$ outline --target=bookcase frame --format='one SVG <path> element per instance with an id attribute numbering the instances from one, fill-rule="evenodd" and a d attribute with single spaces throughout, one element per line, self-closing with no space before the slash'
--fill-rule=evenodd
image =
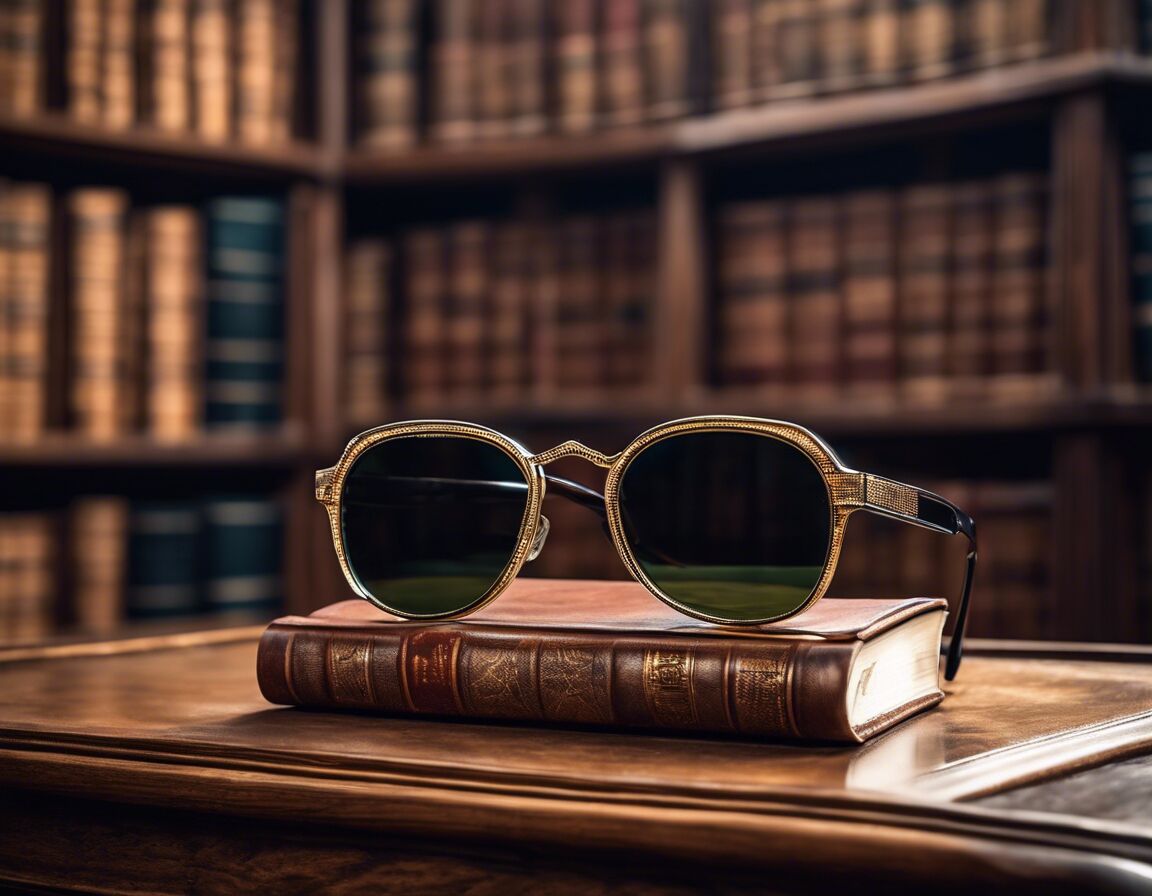
<path id="1" fill-rule="evenodd" d="M 442 407 L 433 415 L 528 427 L 540 422 L 588 425 L 645 423 L 697 414 L 743 414 L 792 419 L 834 438 L 935 437 L 986 447 L 1024 433 L 1048 439 L 1055 496 L 1051 576 L 1055 614 L 1050 636 L 1114 640 L 1152 637 L 1140 599 L 1135 536 L 1138 501 L 1131 444 L 1152 432 L 1152 392 L 1133 382 L 1124 177 L 1126 103 L 1152 98 L 1152 59 L 1135 55 L 1135 3 L 1073 0 L 1060 5 L 1060 55 L 1019 66 L 932 82 L 712 113 L 707 111 L 707 41 L 696 40 L 691 55 L 692 117 L 577 136 L 547 135 L 461 147 L 420 146 L 387 154 L 353 145 L 350 0 L 306 0 L 309 20 L 299 140 L 267 148 L 209 143 L 139 127 L 119 133 L 70 120 L 60 111 L 62 46 L 49 40 L 44 88 L 52 109 L 29 120 L 0 116 L 0 153 L 21 152 L 39 179 L 58 183 L 60 163 L 75 160 L 100 168 L 107 181 L 130 183 L 136 171 L 168 172 L 237 184 L 282 186 L 289 198 L 289 341 L 285 423 L 279 432 L 248 439 L 207 435 L 190 444 L 162 445 L 136 436 L 94 446 L 66 433 L 51 433 L 38 445 L 0 445 L 0 463 L 17 470 L 68 470 L 99 485 L 102 470 L 140 465 L 210 477 L 215 469 L 280 468 L 288 510 L 285 578 L 287 607 L 298 612 L 323 604 L 343 590 L 324 514 L 315 506 L 313 472 L 352 435 L 342 413 L 343 301 L 341 271 L 349 193 L 371 191 L 384 198 L 395 187 L 445 194 L 464 182 L 507 186 L 521 207 L 547 209 L 551 178 L 569 174 L 653 177 L 657 193 L 658 251 L 653 339 L 660 348 L 648 387 L 611 403 L 557 396 L 546 405 Z M 816 405 L 774 402 L 708 385 L 706 356 L 710 294 L 708 170 L 729 159 L 769 162 L 821 149 L 937 135 L 1039 115 L 1049 122 L 1051 160 L 1050 305 L 1056 320 L 1053 350 L 1062 387 L 1056 397 L 1023 405 L 992 407 L 861 408 L 846 402 Z M 63 302 L 63 273 L 52 271 L 52 302 Z M 415 416 L 399 402 L 388 409 L 392 420 Z M 59 21 L 63 0 L 49 0 L 49 21 Z M 706 0 L 687 0 L 698 17 Z M 49 383 L 58 403 L 63 387 Z"/>

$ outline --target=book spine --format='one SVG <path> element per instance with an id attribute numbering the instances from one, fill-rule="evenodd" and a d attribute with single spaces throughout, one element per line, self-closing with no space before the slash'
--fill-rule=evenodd
<path id="1" fill-rule="evenodd" d="M 1051 32 L 1052 6 L 1055 0 L 1015 0 L 1007 6 L 1007 25 L 1009 49 L 1012 60 L 1032 60 L 1046 55 L 1051 49 Z"/>
<path id="2" fill-rule="evenodd" d="M 206 232 L 207 280 L 207 320 L 205 350 L 205 415 L 207 425 L 214 429 L 251 430 L 277 425 L 281 419 L 281 398 L 284 318 L 282 289 L 284 210 L 281 201 L 256 197 L 220 197 L 208 203 Z"/>
<path id="3" fill-rule="evenodd" d="M 1152 152 L 1133 155 L 1129 167 L 1129 178 L 1133 304 L 1135 376 L 1140 382 L 1152 382 Z"/>
<path id="4" fill-rule="evenodd" d="M 71 288 L 72 350 L 71 406 L 74 426 L 83 436 L 104 440 L 115 438 L 125 431 L 124 409 L 129 403 L 125 374 L 128 362 L 126 336 L 129 331 L 125 293 L 127 194 L 115 189 L 93 188 L 75 191 L 70 198 L 72 242 Z"/>
<path id="5" fill-rule="evenodd" d="M 280 574 L 282 553 L 283 527 L 281 509 L 275 501 L 264 498 L 247 496 L 216 497 L 205 502 L 203 509 L 204 533 L 204 601 L 207 609 L 214 612 L 242 610 L 269 610 L 280 604 L 282 589 Z"/>
<path id="6" fill-rule="evenodd" d="M 512 128 L 515 134 L 521 136 L 539 134 L 545 130 L 547 123 L 547 107 L 545 86 L 545 72 L 547 16 L 545 0 L 511 0 L 514 14 L 510 31 L 511 48 L 506 58 L 511 71 L 507 81 L 512 92 L 513 121 Z"/>
<path id="7" fill-rule="evenodd" d="M 624 126 L 636 124 L 643 120 L 645 113 L 644 77 L 642 47 L 643 40 L 641 0 L 612 0 L 604 5 L 602 35 L 603 83 L 605 122 L 611 125 Z"/>
<path id="8" fill-rule="evenodd" d="M 233 96 L 233 23 L 228 0 L 192 0 L 191 29 L 191 66 L 195 127 L 197 133 L 202 139 L 219 142 L 227 140 L 231 135 Z"/>
<path id="9" fill-rule="evenodd" d="M 859 83 L 862 65 L 860 55 L 861 42 L 859 33 L 860 19 L 859 12 L 860 0 L 822 0 L 820 7 L 819 39 L 820 47 L 821 91 L 836 92 L 851 89 Z"/>
<path id="10" fill-rule="evenodd" d="M 1008 54 L 1007 5 L 1004 0 L 970 0 L 969 14 L 971 17 L 972 57 L 977 67 L 988 68 L 1002 65 Z"/>
<path id="11" fill-rule="evenodd" d="M 273 0 L 238 0 L 236 11 L 236 63 L 235 72 L 236 134 L 242 142 L 264 145 L 271 143 L 275 135 L 276 77 L 277 40 L 280 36 L 276 27 L 276 19 L 281 12 Z"/>
<path id="12" fill-rule="evenodd" d="M 774 31 L 775 40 L 772 52 L 778 55 L 778 80 L 771 87 L 764 99 L 783 99 L 807 96 L 815 92 L 819 79 L 818 29 L 819 21 L 817 4 L 808 0 L 779 0 L 780 8 Z"/>
<path id="13" fill-rule="evenodd" d="M 98 123 L 102 116 L 101 81 L 103 34 L 103 14 L 101 0 L 70 0 L 67 7 L 67 54 L 68 110 L 72 118 L 89 123 Z"/>
<path id="14" fill-rule="evenodd" d="M 0 9 L 0 110 L 19 116 L 29 116 L 43 108 L 43 48 L 44 4 L 38 0 L 8 0 Z"/>
<path id="15" fill-rule="evenodd" d="M 563 390 L 586 394 L 603 383 L 604 366 L 600 351 L 603 341 L 603 311 L 600 304 L 602 297 L 598 273 L 599 222 L 593 216 L 576 216 L 564 220 L 560 226 L 560 290 L 556 313 L 558 386 Z"/>
<path id="16" fill-rule="evenodd" d="M 369 145 L 385 148 L 401 148 L 413 145 L 417 137 L 416 0 L 370 0 L 366 5 L 365 31 L 360 40 L 362 64 L 362 117 L 361 140 Z"/>
<path id="17" fill-rule="evenodd" d="M 104 34 L 102 49 L 102 124 L 113 129 L 125 129 L 135 122 L 136 98 L 136 42 L 135 33 L 137 13 L 135 0 L 104 0 L 103 22 Z"/>
<path id="18" fill-rule="evenodd" d="M 997 178 L 994 184 L 996 212 L 992 310 L 990 323 L 992 375 L 990 385 L 993 396 L 1009 400 L 1028 400 L 1043 396 L 1053 388 L 1055 376 L 1048 357 L 1050 320 L 1045 293 L 1045 226 L 1046 184 L 1043 174 L 1029 172 L 1011 172 Z"/>
<path id="19" fill-rule="evenodd" d="M 442 233 L 436 228 L 423 228 L 408 233 L 404 240 L 405 288 L 404 345 L 404 386 L 407 399 L 415 405 L 435 405 L 442 401 L 445 393 L 446 346 L 444 329 L 446 284 L 444 275 L 446 259 L 445 241 Z"/>
<path id="20" fill-rule="evenodd" d="M 721 209 L 719 218 L 718 275 L 720 298 L 718 321 L 718 373 L 721 384 L 735 386 L 757 385 L 764 389 L 782 392 L 788 376 L 790 365 L 789 316 L 787 273 L 788 267 L 785 206 L 782 202 L 743 202 L 729 204 Z"/>
<path id="21" fill-rule="evenodd" d="M 449 363 L 447 374 L 449 399 L 459 402 L 473 399 L 482 391 L 485 365 L 484 349 L 489 283 L 488 265 L 490 236 L 486 221 L 463 221 L 453 225 L 448 235 L 450 257 L 445 329 Z"/>
<path id="22" fill-rule="evenodd" d="M 192 122 L 191 87 L 189 76 L 189 0 L 155 0 L 151 13 L 150 71 L 151 79 L 149 103 L 149 121 L 155 128 L 170 132 L 181 132 L 189 130 Z"/>
<path id="23" fill-rule="evenodd" d="M 262 637 L 257 664 L 258 681 L 264 697 L 275 704 L 374 710 L 388 713 L 499 719 L 737 734 L 788 739 L 859 741 L 847 721 L 844 693 L 856 643 L 758 642 L 753 648 L 733 640 L 687 646 L 674 639 L 613 637 L 568 632 L 525 635 L 521 632 L 438 630 L 383 627 L 374 633 L 330 633 L 272 625 Z M 796 686 L 819 669 L 820 688 Z"/>
<path id="24" fill-rule="evenodd" d="M 510 22 L 511 0 L 484 0 L 479 6 L 475 41 L 477 65 L 477 101 L 478 137 L 486 139 L 499 139 L 511 134 L 512 86 L 506 78 L 507 71 L 506 56 L 510 49 L 508 35 L 512 27 Z"/>
<path id="25" fill-rule="evenodd" d="M 947 388 L 946 363 L 948 329 L 951 205 L 951 191 L 947 185 L 924 184 L 906 188 L 901 196 L 901 250 L 899 262 L 899 295 L 900 321 L 899 332 L 901 384 L 904 396 L 909 402 L 930 404 L 942 402 Z"/>
<path id="26" fill-rule="evenodd" d="M 490 396 L 495 404 L 510 404 L 524 397 L 529 377 L 527 360 L 529 352 L 528 319 L 530 298 L 528 272 L 528 239 L 523 225 L 513 222 L 500 225 L 494 233 L 492 294 L 486 352 L 486 375 L 490 388 Z"/>
<path id="27" fill-rule="evenodd" d="M 20 643 L 35 642 L 51 635 L 56 628 L 55 527 L 50 515 L 43 513 L 14 513 L 0 515 L 0 641 Z"/>
<path id="28" fill-rule="evenodd" d="M 555 46 L 557 89 L 557 123 L 560 131 L 568 133 L 580 133 L 593 130 L 597 120 L 598 67 L 596 39 L 596 3 L 592 0 L 567 0 L 557 6 L 557 19 L 555 25 Z"/>
<path id="29" fill-rule="evenodd" d="M 300 57 L 299 48 L 301 40 L 299 0 L 280 0 L 275 4 L 273 60 L 273 85 L 271 113 L 271 134 L 274 141 L 285 142 L 295 138 L 295 128 L 297 96 L 300 89 L 299 64 Z"/>
<path id="30" fill-rule="evenodd" d="M 780 31 L 786 0 L 752 0 L 752 49 L 751 72 L 753 101 L 770 99 L 782 79 L 782 59 L 780 49 Z"/>
<path id="31" fill-rule="evenodd" d="M 900 32 L 904 38 L 904 66 L 914 80 L 931 80 L 945 77 L 952 73 L 954 60 L 952 39 L 955 29 L 952 12 L 954 4 L 949 0 L 906 0 L 903 26 Z"/>
<path id="32" fill-rule="evenodd" d="M 841 352 L 841 322 L 839 251 L 839 203 L 836 197 L 813 197 L 798 200 L 792 205 L 788 244 L 789 270 L 789 296 L 793 307 L 791 316 L 792 368 L 794 384 L 799 393 L 811 398 L 825 400 L 832 398 L 837 387 Z"/>
<path id="33" fill-rule="evenodd" d="M 894 194 L 887 190 L 869 190 L 847 195 L 844 200 L 845 230 L 844 266 L 845 362 L 845 378 L 852 392 L 859 397 L 887 396 L 894 393 L 897 377 L 895 332 L 896 328 L 895 216 L 896 206 Z"/>
<path id="34" fill-rule="evenodd" d="M 73 600 L 72 615 L 77 626 L 84 633 L 97 636 L 110 636 L 123 621 L 126 574 L 129 508 L 126 499 L 114 496 L 90 496 L 75 500 L 70 509 L 71 579 Z"/>
<path id="35" fill-rule="evenodd" d="M 952 319 L 948 352 L 949 371 L 953 394 L 960 399 L 977 400 L 985 396 L 986 378 L 990 372 L 989 355 L 990 345 L 989 315 L 992 305 L 992 261 L 993 239 L 992 198 L 989 183 L 985 181 L 971 181 L 957 185 L 955 192 L 953 276 L 951 303 Z"/>
<path id="36" fill-rule="evenodd" d="M 201 518 L 197 507 L 193 502 L 177 501 L 145 501 L 132 506 L 130 521 L 129 552 L 129 580 L 126 598 L 126 610 L 133 618 L 151 618 L 188 615 L 197 612 L 200 606 L 198 578 L 201 559 Z"/>
<path id="37" fill-rule="evenodd" d="M 648 119 L 657 121 L 677 118 L 689 112 L 688 86 L 689 45 L 687 0 L 644 0 L 644 51 L 648 104 Z"/>
<path id="38" fill-rule="evenodd" d="M 616 212 L 604 222 L 604 245 L 605 299 L 609 330 L 606 381 L 609 386 L 628 388 L 638 387 L 644 383 L 650 350 L 649 340 L 652 258 L 654 231 L 650 215 L 644 211 Z"/>
<path id="39" fill-rule="evenodd" d="M 861 15 L 860 31 L 862 64 L 862 83 L 872 87 L 890 86 L 899 80 L 901 72 L 900 50 L 901 46 L 901 21 L 899 0 L 866 0 Z"/>
<path id="40" fill-rule="evenodd" d="M 148 431 L 162 442 L 188 440 L 198 435 L 203 417 L 202 384 L 203 331 L 204 312 L 200 223 L 196 212 L 192 207 L 170 206 L 150 209 L 146 217 L 146 277 L 145 284 L 147 373 L 146 378 L 145 415 Z"/>
<path id="41" fill-rule="evenodd" d="M 437 32 L 432 52 L 434 101 L 432 134 L 435 139 L 445 142 L 465 142 L 475 137 L 474 48 L 472 39 L 475 8 L 473 0 L 439 0 L 436 9 Z"/>
<path id="42" fill-rule="evenodd" d="M 391 246 L 381 238 L 357 241 L 347 250 L 346 277 L 348 302 L 345 335 L 345 388 L 347 415 L 350 421 L 365 426 L 377 425 L 385 418 L 387 389 L 388 337 L 388 317 L 391 308 L 392 264 Z"/>
<path id="43" fill-rule="evenodd" d="M 10 185 L 3 198 L 5 212 L 0 215 L 0 243 L 4 243 L 6 281 L 0 281 L 0 294 L 5 300 L 0 306 L 5 315 L 4 361 L 7 372 L 3 383 L 7 408 L 4 434 L 17 441 L 33 442 L 44 433 L 47 402 L 49 300 L 48 289 L 51 211 L 51 199 L 48 187 L 40 184 L 20 183 Z"/>

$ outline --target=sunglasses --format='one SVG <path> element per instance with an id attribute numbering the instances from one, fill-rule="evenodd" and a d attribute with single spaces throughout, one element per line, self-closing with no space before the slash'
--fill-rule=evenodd
<path id="1" fill-rule="evenodd" d="M 646 431 L 616 455 L 605 455 L 573 440 L 536 455 L 499 432 L 471 423 L 435 420 L 398 422 L 363 432 L 348 443 L 337 465 L 316 473 L 316 497 L 327 509 L 336 552 L 347 581 L 360 596 L 393 615 L 414 619 L 447 619 L 466 615 L 493 601 L 542 549 L 550 527 L 540 510 L 546 490 L 596 511 L 629 572 L 659 599 L 687 616 L 727 625 L 760 625 L 800 614 L 825 594 L 836 568 L 849 515 L 864 510 L 946 534 L 964 534 L 970 540 L 966 572 L 944 674 L 951 681 L 959 666 L 976 556 L 975 527 L 971 517 L 943 497 L 881 476 L 849 470 L 823 441 L 803 427 L 791 423 L 747 417 L 709 416 L 672 421 Z M 544 472 L 548 463 L 574 456 L 608 470 L 604 494 Z"/>

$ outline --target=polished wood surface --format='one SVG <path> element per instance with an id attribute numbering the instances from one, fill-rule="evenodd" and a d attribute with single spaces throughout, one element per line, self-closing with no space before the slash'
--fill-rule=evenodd
<path id="1" fill-rule="evenodd" d="M 1140 663 L 1018 656 L 971 656 L 944 704 L 860 748 L 785 745 L 733 739 L 625 734 L 576 728 L 464 723 L 275 709 L 260 698 L 254 679 L 255 631 L 251 628 L 178 637 L 9 651 L 0 659 L 0 780 L 9 796 L 0 807 L 6 829 L 22 835 L 0 839 L 0 881 L 51 881 L 46 844 L 77 837 L 105 848 L 56 853 L 56 867 L 77 866 L 75 879 L 111 885 L 149 842 L 165 859 L 148 871 L 156 890 L 174 889 L 164 862 L 202 861 L 213 891 L 223 891 L 242 854 L 252 859 L 256 881 L 283 883 L 292 868 L 298 884 L 358 867 L 347 883 L 370 880 L 388 891 L 386 870 L 408 861 L 422 887 L 476 875 L 495 891 L 525 879 L 507 865 L 556 876 L 574 856 L 599 856 L 597 862 L 567 871 L 580 881 L 621 882 L 621 862 L 632 867 L 637 885 L 668 893 L 707 863 L 736 889 L 748 887 L 752 868 L 780 872 L 782 892 L 857 874 L 910 890 L 937 875 L 945 893 L 979 881 L 994 891 L 1028 892 L 1020 881 L 1123 892 L 1152 866 L 1152 831 L 1131 821 L 985 806 L 971 798 L 1152 749 L 1152 667 Z M 245 831 L 242 818 L 260 818 L 258 830 Z M 683 879 L 666 875 L 678 863 L 687 867 Z M 382 872 L 364 877 L 370 859 Z M 293 866 L 289 843 L 303 851 Z"/>

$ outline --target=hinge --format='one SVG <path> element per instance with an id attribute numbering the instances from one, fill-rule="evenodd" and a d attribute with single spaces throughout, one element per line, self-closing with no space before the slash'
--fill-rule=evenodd
<path id="1" fill-rule="evenodd" d="M 330 503 L 332 499 L 332 481 L 334 477 L 334 468 L 325 468 L 327 469 L 318 470 L 315 475 L 315 489 L 316 499 L 320 502 L 326 504 Z"/>

